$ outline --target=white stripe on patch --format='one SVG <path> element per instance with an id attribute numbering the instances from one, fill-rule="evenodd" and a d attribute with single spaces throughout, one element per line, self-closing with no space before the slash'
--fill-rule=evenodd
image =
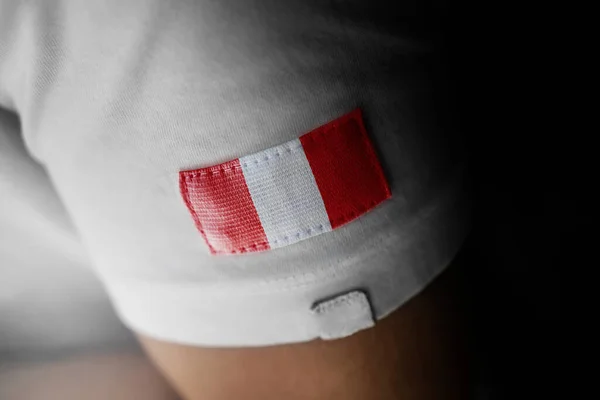
<path id="1" fill-rule="evenodd" d="M 300 141 L 296 139 L 283 144 L 239 159 L 248 188 L 271 248 L 282 247 L 315 235 L 332 230 L 326 210 L 318 188 Z"/>

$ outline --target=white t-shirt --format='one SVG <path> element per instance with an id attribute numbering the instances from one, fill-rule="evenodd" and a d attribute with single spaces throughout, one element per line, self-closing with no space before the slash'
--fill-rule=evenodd
<path id="1" fill-rule="evenodd" d="M 0 226 L 2 242 L 23 241 L 28 235 L 11 235 L 14 226 L 36 238 L 41 230 L 51 252 L 75 254 L 90 260 L 124 322 L 136 331 L 168 341 L 206 346 L 255 346 L 342 337 L 373 325 L 423 289 L 452 259 L 467 233 L 467 202 L 463 192 L 464 158 L 457 139 L 437 125 L 433 89 L 425 68 L 435 51 L 428 42 L 409 39 L 385 2 L 204 0 L 200 1 L 22 1 L 0 0 L 0 224 L 11 221 L 10 227 Z M 301 147 L 302 136 L 345 116 L 360 109 L 363 134 L 370 138 L 373 156 L 391 193 L 340 225 L 333 221 L 309 153 L 285 164 L 285 173 L 261 172 L 258 179 L 246 168 L 242 171 L 268 245 L 255 251 L 218 254 L 200 231 L 209 218 L 214 233 L 230 244 L 244 235 L 245 223 L 232 232 L 225 225 L 227 209 L 217 206 L 213 191 L 199 192 L 189 205 L 180 185 L 180 171 L 211 171 L 209 167 L 252 160 Z M 294 212 L 293 229 L 327 225 L 327 229 L 279 245 L 289 222 L 278 217 L 280 210 L 296 210 L 295 198 L 319 199 L 319 189 L 324 201 L 310 211 Z M 285 186 L 299 181 L 310 183 L 290 195 Z M 316 149 L 332 155 L 334 145 L 318 145 Z M 351 203 L 356 195 L 350 191 L 340 198 Z M 350 154 L 344 162 L 352 164 L 361 155 Z M 15 258 L 0 259 L 3 270 Z M 336 147 L 346 149 L 343 134 Z M 195 215 L 197 203 L 207 215 Z M 225 202 L 235 198 L 231 191 L 224 195 Z M 36 260 L 35 251 L 21 255 Z M 71 229 L 62 207 L 76 228 Z M 24 149 L 15 144 L 22 137 Z M 19 115 L 20 127 L 11 114 Z"/>

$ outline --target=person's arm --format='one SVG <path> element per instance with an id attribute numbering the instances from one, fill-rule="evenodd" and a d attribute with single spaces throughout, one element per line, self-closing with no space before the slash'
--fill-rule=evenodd
<path id="1" fill-rule="evenodd" d="M 457 292 L 456 265 L 444 273 L 419 295 L 374 327 L 343 339 L 328 341 L 321 340 L 289 345 L 254 348 L 204 348 L 179 345 L 142 337 L 141 340 L 149 355 L 186 400 L 264 399 L 331 399 L 360 400 L 364 399 L 393 400 L 468 399 L 468 385 L 461 312 L 456 300 Z"/>
<path id="2" fill-rule="evenodd" d="M 175 400 L 179 398 L 155 369 L 142 354 L 118 351 L 98 353 L 89 353 L 55 360 L 35 362 L 7 362 L 0 359 L 0 398 L 4 400 L 47 400 L 51 399 L 72 400 Z"/>

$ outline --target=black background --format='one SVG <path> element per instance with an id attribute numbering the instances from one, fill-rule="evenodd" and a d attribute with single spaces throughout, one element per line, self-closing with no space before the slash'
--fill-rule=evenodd
<path id="1" fill-rule="evenodd" d="M 574 85 L 573 71 L 568 72 L 565 64 L 576 63 L 573 46 L 566 34 L 567 15 L 553 12 L 550 5 L 524 2 L 491 4 L 463 2 L 424 10 L 415 33 L 430 35 L 441 47 L 440 58 L 432 67 L 432 76 L 438 83 L 438 106 L 448 131 L 458 135 L 464 134 L 469 151 L 471 179 L 475 201 L 475 226 L 466 248 L 466 288 L 470 309 L 472 355 L 478 380 L 478 399 L 556 398 L 567 385 L 568 369 L 585 367 L 567 362 L 572 343 L 567 339 L 564 316 L 566 281 L 575 281 L 589 270 L 594 237 L 590 218 L 592 201 L 589 193 L 593 188 L 591 146 L 583 141 L 577 119 L 568 111 L 579 97 L 567 94 L 570 85 Z M 570 330 L 577 330 L 577 326 L 569 325 Z"/>

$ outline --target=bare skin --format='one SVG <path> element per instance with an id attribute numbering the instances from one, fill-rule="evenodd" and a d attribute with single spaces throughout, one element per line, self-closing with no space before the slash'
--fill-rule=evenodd
<path id="1" fill-rule="evenodd" d="M 5 400 L 159 400 L 178 400 L 178 397 L 143 354 L 119 352 L 112 353 L 92 353 L 68 357 L 61 360 L 38 362 L 4 362 L 0 359 L 0 399 Z"/>
<path id="2" fill-rule="evenodd" d="M 293 400 L 297 399 L 394 400 L 468 399 L 467 372 L 459 307 L 454 300 L 456 288 L 455 268 L 451 268 L 424 291 L 374 327 L 344 339 L 329 341 L 318 340 L 306 343 L 258 348 L 200 348 L 163 342 L 145 337 L 139 338 L 147 352 L 167 378 L 186 400 L 277 399 Z"/>

